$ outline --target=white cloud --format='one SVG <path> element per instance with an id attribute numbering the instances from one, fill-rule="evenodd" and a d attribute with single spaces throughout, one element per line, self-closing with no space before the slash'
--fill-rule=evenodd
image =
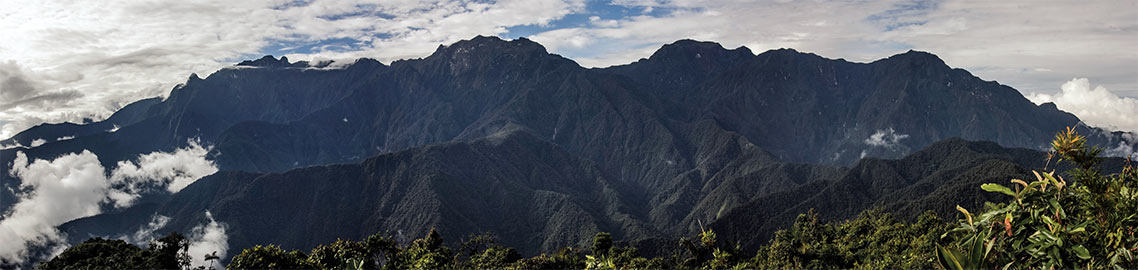
<path id="1" fill-rule="evenodd" d="M 1112 147 L 1108 148 L 1104 150 L 1103 154 L 1107 156 L 1124 157 L 1131 157 L 1138 153 L 1137 148 L 1138 150 L 1138 140 L 1131 140 L 1127 141 L 1121 141 L 1116 145 Z"/>
<path id="2" fill-rule="evenodd" d="M 220 259 L 214 262 L 212 266 L 216 269 L 224 269 L 224 265 L 219 264 L 226 258 L 228 250 L 228 236 L 226 232 L 226 224 L 215 220 L 211 212 L 207 210 L 204 214 L 206 222 L 198 225 L 191 229 L 187 237 L 188 244 L 187 253 L 190 257 L 192 267 L 203 266 L 207 268 L 212 267 L 204 259 L 207 254 L 218 256 Z M 154 213 L 149 222 L 134 233 L 128 236 L 121 236 L 117 238 L 132 243 L 139 246 L 145 246 L 156 237 L 156 232 L 167 225 L 172 218 Z"/>
<path id="3" fill-rule="evenodd" d="M 217 171 L 212 162 L 204 159 L 208 149 L 191 140 L 188 146 L 169 153 L 156 152 L 140 155 L 135 162 L 120 162 L 110 177 L 94 153 L 86 150 L 77 154 L 73 153 L 64 155 L 50 161 L 38 159 L 30 162 L 24 152 L 18 152 L 10 170 L 12 176 L 20 179 L 22 193 L 17 193 L 18 201 L 7 214 L 0 218 L 0 253 L 0 263 L 20 263 L 28 259 L 28 246 L 55 246 L 56 251 L 62 250 L 64 237 L 55 227 L 68 221 L 101 213 L 101 206 L 108 203 L 117 208 L 130 206 L 136 198 L 153 187 L 164 187 L 167 192 L 176 192 L 201 177 Z"/>
<path id="4" fill-rule="evenodd" d="M 45 139 L 39 138 L 38 139 L 34 139 L 30 144 L 30 146 L 34 148 L 35 147 L 41 146 L 47 142 Z"/>
<path id="5" fill-rule="evenodd" d="M 51 161 L 37 160 L 29 163 L 25 154 L 18 152 L 11 168 L 12 175 L 21 179 L 21 189 L 32 190 L 18 196 L 19 200 L 0 222 L 0 250 L 0 263 L 21 263 L 28 257 L 28 245 L 44 246 L 62 243 L 64 236 L 54 227 L 71 220 L 94 215 L 100 212 L 99 204 L 106 200 L 107 194 L 111 187 L 111 183 L 106 177 L 96 155 L 88 151 L 77 154 L 67 154 Z"/>
<path id="6" fill-rule="evenodd" d="M 191 258 L 192 266 L 199 266 L 210 267 L 210 265 L 204 261 L 205 256 L 209 254 L 218 256 L 220 259 L 216 261 L 219 265 L 212 265 L 222 270 L 224 266 L 219 263 L 226 258 L 228 249 L 228 238 L 225 224 L 217 222 L 208 210 L 204 213 L 209 223 L 199 225 L 193 228 L 189 237 L 190 244 L 187 252 Z"/>
<path id="7" fill-rule="evenodd" d="M 1138 132 L 1138 99 L 1117 96 L 1102 86 L 1092 88 L 1089 79 L 1083 78 L 1077 78 L 1064 83 L 1060 88 L 1060 92 L 1054 95 L 1035 93 L 1027 95 L 1028 99 L 1038 104 L 1053 102 L 1060 109 L 1074 114 L 1089 125 L 1114 130 Z"/>
<path id="8" fill-rule="evenodd" d="M 134 161 L 119 161 L 111 175 L 111 180 L 117 183 L 127 183 L 126 189 L 131 197 L 116 198 L 116 207 L 120 204 L 128 205 L 147 187 L 151 186 L 164 187 L 169 193 L 175 193 L 202 177 L 212 174 L 218 171 L 216 164 L 206 158 L 206 154 L 210 151 L 211 147 L 205 147 L 195 140 L 188 140 L 188 146 L 177 149 L 173 152 L 154 152 L 141 155 Z"/>
<path id="9" fill-rule="evenodd" d="M 909 137 L 909 135 L 905 134 L 896 133 L 892 127 L 883 130 L 879 130 L 863 141 L 868 145 L 878 147 L 894 148 L 901 145 L 898 144 L 901 140 Z M 863 151 L 862 157 L 866 156 L 864 151 Z"/>
<path id="10" fill-rule="evenodd" d="M 157 214 L 153 214 L 149 222 L 134 233 L 128 236 L 122 236 L 118 238 L 136 245 L 145 247 L 150 241 L 154 239 L 155 233 L 158 230 L 164 227 L 170 221 L 169 217 Z"/>
<path id="11" fill-rule="evenodd" d="M 74 136 L 64 136 L 56 139 L 55 141 L 63 141 L 73 139 L 76 137 Z"/>

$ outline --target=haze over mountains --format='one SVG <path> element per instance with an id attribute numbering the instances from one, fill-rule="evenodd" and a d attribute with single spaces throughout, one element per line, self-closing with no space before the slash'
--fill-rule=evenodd
<path id="1" fill-rule="evenodd" d="M 785 49 L 753 54 L 748 48 L 726 49 L 715 43 L 683 40 L 662 47 L 649 58 L 621 66 L 588 70 L 526 38 L 509 41 L 482 36 L 440 47 L 428 57 L 385 64 L 366 58 L 346 66 L 297 62 L 269 57 L 248 61 L 201 78 L 195 74 L 164 98 L 136 101 L 104 121 L 87 124 L 47 124 L 28 129 L 0 144 L 21 146 L 0 150 L 0 208 L 8 221 L 35 186 L 20 185 L 37 158 L 48 162 L 87 151 L 109 175 L 131 160 L 146 168 L 144 154 L 175 152 L 168 160 L 203 159 L 220 171 L 176 190 L 169 188 L 180 177 L 201 177 L 207 169 L 153 166 L 160 181 L 118 180 L 101 190 L 109 193 L 92 202 L 96 209 L 57 225 L 71 244 L 90 237 L 190 231 L 210 222 L 225 224 L 223 245 L 235 251 L 257 244 L 274 243 L 289 249 L 305 249 L 340 238 L 354 239 L 384 230 L 414 238 L 434 227 L 454 237 L 490 231 L 527 255 L 587 243 L 597 231 L 609 231 L 618 239 L 665 239 L 692 233 L 704 223 L 753 247 L 800 213 L 814 207 L 827 218 L 844 218 L 874 205 L 909 216 L 930 208 L 948 216 L 950 209 L 936 209 L 929 201 L 950 199 L 969 207 L 985 198 L 956 196 L 982 182 L 1019 176 L 1043 166 L 1041 151 L 1059 129 L 1073 125 L 1118 155 L 1138 150 L 1133 134 L 1104 131 L 1078 124 L 1080 119 L 1049 104 L 1035 105 L 1013 89 L 950 67 L 931 53 L 912 51 L 869 63 L 853 63 Z M 48 237 L 17 233 L 5 238 L 43 244 Z M 131 203 L 115 205 L 114 190 L 137 196 Z M 26 253 L 1 258 L 16 264 Z M 190 142 L 206 146 L 195 153 Z"/>

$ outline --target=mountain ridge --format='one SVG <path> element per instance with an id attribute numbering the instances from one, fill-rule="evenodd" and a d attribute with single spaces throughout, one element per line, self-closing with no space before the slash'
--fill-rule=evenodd
<path id="1" fill-rule="evenodd" d="M 478 203 L 497 202 L 513 211 L 498 217 L 527 216 L 544 223 L 528 223 L 528 231 L 510 231 L 527 237 L 505 240 L 529 253 L 585 243 L 596 230 L 610 230 L 620 238 L 673 237 L 698 231 L 701 224 L 719 224 L 726 234 L 739 232 L 722 216 L 769 231 L 792 212 L 754 213 L 745 209 L 778 204 L 797 211 L 808 205 L 842 205 L 822 198 L 813 189 L 830 190 L 852 202 L 823 214 L 828 218 L 873 205 L 891 189 L 938 190 L 949 173 L 968 173 L 988 180 L 1024 172 L 1025 165 L 966 151 L 964 160 L 992 160 L 957 165 L 937 176 L 903 170 L 912 164 L 878 158 L 919 160 L 920 151 L 950 138 L 996 141 L 997 146 L 1041 149 L 1060 128 L 1072 126 L 1098 133 L 1095 142 L 1115 143 L 1124 136 L 1077 125 L 1078 118 L 1047 104 L 1035 105 L 1010 87 L 982 80 L 961 69 L 953 69 L 933 54 L 913 51 L 869 63 L 855 63 L 784 49 L 754 54 L 745 47 L 727 49 L 716 43 L 683 40 L 664 46 L 649 58 L 621 66 L 587 69 L 527 39 L 508 40 L 481 36 L 440 47 L 428 57 L 384 63 L 364 58 L 342 68 L 299 68 L 300 63 L 268 56 L 200 78 L 194 75 L 163 100 L 145 100 L 126 106 L 120 116 L 87 125 L 43 125 L 20 133 L 3 143 L 87 134 L 38 146 L 0 150 L 6 161 L 18 151 L 43 160 L 83 149 L 91 150 L 105 167 L 154 151 L 170 151 L 195 138 L 214 147 L 208 155 L 222 170 L 159 202 L 158 212 L 173 217 L 168 228 L 183 231 L 200 222 L 205 209 L 240 226 L 232 240 L 239 246 L 280 238 L 296 248 L 329 241 L 328 237 L 360 237 L 366 229 L 404 229 L 420 235 L 428 224 L 463 233 L 489 228 L 514 230 L 476 216 Z M 246 218 L 277 210 L 265 220 L 296 214 L 257 203 L 257 196 L 272 194 L 283 202 L 284 192 L 318 192 L 302 199 L 310 220 L 321 220 L 314 212 L 324 206 L 347 213 L 327 213 L 345 230 L 300 223 L 279 231 L 314 230 L 307 238 L 289 238 Z M 13 204 L 19 183 L 4 165 L 0 170 L 0 212 Z M 533 168 L 564 172 L 550 178 L 589 184 L 601 190 L 545 182 Z M 482 194 L 436 183 L 472 180 L 495 187 Z M 386 194 L 382 203 L 356 190 L 336 189 L 341 184 Z M 100 228 L 74 224 L 65 226 L 78 237 Z M 138 219 L 141 215 L 119 215 L 109 212 L 91 219 Z M 509 208 L 507 204 L 541 205 L 542 211 Z M 364 200 L 370 208 L 351 208 L 350 199 Z M 389 211 L 365 217 L 350 216 L 376 209 Z M 457 226 L 453 220 L 469 221 L 479 226 Z M 529 195 L 510 199 L 508 190 Z M 772 217 L 771 221 L 757 221 L 746 216 Z M 407 176 L 397 179 L 384 175 L 396 172 Z"/>

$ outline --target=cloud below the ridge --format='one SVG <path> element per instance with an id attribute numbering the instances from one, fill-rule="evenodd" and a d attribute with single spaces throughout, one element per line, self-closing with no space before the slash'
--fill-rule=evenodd
<path id="1" fill-rule="evenodd" d="M 123 240 L 141 247 L 146 247 L 151 240 L 155 239 L 155 233 L 159 230 L 166 226 L 170 219 L 169 217 L 157 214 L 151 215 L 151 220 L 146 224 L 142 226 L 134 233 L 130 235 L 124 235 L 117 238 Z"/>
<path id="2" fill-rule="evenodd" d="M 62 244 L 65 239 L 55 227 L 68 221 L 100 213 L 100 203 L 106 200 L 112 184 L 107 178 L 103 167 L 99 162 L 96 155 L 87 150 L 77 154 L 67 154 L 50 161 L 38 160 L 29 163 L 27 156 L 20 151 L 13 163 L 11 173 L 16 177 L 21 179 L 21 187 L 32 190 L 19 196 L 19 201 L 13 205 L 12 211 L 0 220 L 0 246 L 0 263 L 22 263 L 29 255 L 28 246 L 45 246 Z"/>
<path id="3" fill-rule="evenodd" d="M 1033 93 L 1026 95 L 1028 99 L 1037 104 L 1052 102 L 1061 110 L 1073 113 L 1088 125 L 1118 131 L 1125 131 L 1138 133 L 1138 99 L 1126 97 L 1120 97 L 1109 91 L 1101 85 L 1093 88 L 1088 78 L 1075 78 L 1061 85 L 1059 92 L 1053 95 L 1049 94 Z"/>
<path id="4" fill-rule="evenodd" d="M 215 163 L 205 158 L 211 148 L 202 146 L 198 141 L 190 140 L 187 146 L 171 152 L 154 152 L 140 155 L 135 161 L 120 161 L 112 173 L 111 180 L 117 183 L 129 183 L 128 190 L 136 194 L 141 191 L 144 185 L 151 184 L 162 186 L 170 193 L 176 193 L 201 177 L 215 173 L 218 169 Z"/>
<path id="5" fill-rule="evenodd" d="M 189 146 L 178 149 L 171 153 L 156 152 L 142 155 L 135 161 L 118 163 L 119 168 L 109 173 L 100 163 L 96 154 L 86 150 L 79 153 L 70 153 L 51 160 L 36 159 L 31 162 L 23 152 L 18 152 L 10 170 L 12 176 L 20 180 L 22 192 L 17 192 L 18 200 L 7 214 L 0 218 L 0 252 L 0 263 L 22 263 L 30 257 L 45 254 L 29 254 L 30 247 L 53 247 L 57 251 L 66 246 L 65 235 L 55 228 L 69 221 L 101 213 L 104 205 L 122 208 L 131 206 L 136 198 L 147 192 L 175 192 L 200 178 L 217 171 L 216 166 L 204 158 L 209 149 L 191 141 Z"/>
<path id="6" fill-rule="evenodd" d="M 878 130 L 864 141 L 867 145 L 879 147 L 894 148 L 900 146 L 900 141 L 909 137 L 909 135 L 897 133 L 892 127 L 886 129 Z"/>
<path id="7" fill-rule="evenodd" d="M 194 227 L 191 232 L 188 238 L 190 242 L 187 252 L 191 256 L 192 266 L 199 266 L 210 267 L 209 263 L 205 263 L 204 259 L 207 254 L 218 256 L 217 265 L 212 265 L 220 269 L 224 269 L 224 265 L 220 265 L 220 262 L 226 258 L 228 250 L 228 237 L 225 224 L 215 220 L 211 212 L 207 210 L 204 214 L 208 222 Z"/>

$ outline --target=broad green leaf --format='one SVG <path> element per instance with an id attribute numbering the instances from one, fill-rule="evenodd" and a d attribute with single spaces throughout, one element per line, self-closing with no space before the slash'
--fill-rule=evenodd
<path id="1" fill-rule="evenodd" d="M 1082 245 L 1079 245 L 1071 247 L 1071 249 L 1075 254 L 1077 256 L 1082 259 L 1090 259 L 1091 257 L 1088 250 L 1084 247 Z"/>
<path id="2" fill-rule="evenodd" d="M 982 189 L 989 192 L 997 192 L 1005 194 L 1011 196 L 1015 196 L 1015 193 L 1010 189 L 1004 186 L 997 184 L 991 183 L 988 183 L 981 185 L 981 189 Z"/>
<path id="3" fill-rule="evenodd" d="M 977 234 L 973 240 L 973 244 L 971 248 L 971 254 L 969 254 L 970 258 L 970 263 L 969 261 L 971 267 L 975 267 L 979 265 L 983 259 L 983 248 L 984 238 Z"/>
<path id="4" fill-rule="evenodd" d="M 942 246 L 938 243 L 936 246 L 936 250 L 938 261 L 944 269 L 951 269 L 960 270 L 964 269 L 957 258 L 947 249 Z"/>

